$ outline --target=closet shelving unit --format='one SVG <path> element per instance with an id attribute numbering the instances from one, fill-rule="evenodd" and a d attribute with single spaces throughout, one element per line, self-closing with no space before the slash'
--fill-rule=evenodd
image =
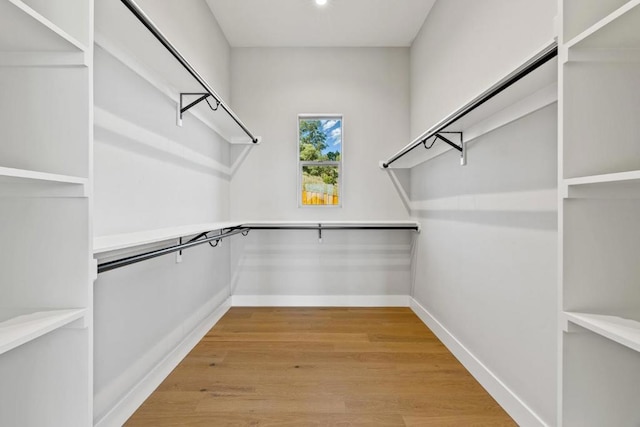
<path id="1" fill-rule="evenodd" d="M 637 391 L 640 375 L 640 230 L 638 223 L 640 213 L 640 105 L 640 1 L 606 0 L 593 1 L 561 0 L 562 29 L 560 37 L 559 154 L 559 185 L 562 190 L 559 211 L 560 267 L 560 316 L 559 426 L 636 425 L 640 419 L 640 395 Z"/>
<path id="2" fill-rule="evenodd" d="M 14 426 L 69 425 L 89 425 L 91 421 L 92 357 L 91 313 L 92 309 L 90 240 L 91 142 L 93 1 L 0 0 L 0 93 L 0 199 L 0 238 L 5 244 L 0 268 L 0 425 Z"/>
<path id="3" fill-rule="evenodd" d="M 380 162 L 380 168 L 398 169 L 411 168 L 453 149 L 461 150 L 461 165 L 467 164 L 466 146 L 479 137 L 487 133 L 557 101 L 557 63 L 554 59 L 557 53 L 557 42 L 553 40 L 543 47 L 511 72 L 484 91 L 439 121 L 385 161 Z"/>

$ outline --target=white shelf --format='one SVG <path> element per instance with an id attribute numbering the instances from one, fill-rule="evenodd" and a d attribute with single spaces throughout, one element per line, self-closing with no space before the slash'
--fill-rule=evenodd
<path id="1" fill-rule="evenodd" d="M 86 309 L 68 309 L 66 310 L 60 310 L 44 311 L 25 313 L 8 312 L 0 310 L 0 354 L 4 353 L 75 321 L 82 318 L 86 313 Z"/>
<path id="2" fill-rule="evenodd" d="M 121 234 L 95 237 L 93 249 L 95 255 L 117 250 L 161 242 L 204 232 L 242 226 L 308 226 L 314 226 L 320 223 L 324 225 L 333 226 L 339 225 L 364 226 L 415 226 L 420 228 L 420 223 L 413 221 L 323 221 L 235 221 L 189 225 L 183 226 Z"/>
<path id="3" fill-rule="evenodd" d="M 640 0 L 632 0 L 599 21 L 566 43 L 565 47 L 569 49 L 575 48 L 596 49 L 636 49 L 640 48 L 640 30 L 639 32 L 640 22 Z"/>
<path id="4" fill-rule="evenodd" d="M 634 350 L 640 353 L 640 322 L 615 316 L 584 313 L 566 312 L 564 314 L 567 321 L 576 324 L 608 339 Z"/>
<path id="5" fill-rule="evenodd" d="M 2 16 L 2 25 L 0 25 L 0 52 L 82 52 L 87 49 L 84 45 L 20 0 L 0 0 L 0 16 Z"/>
<path id="6" fill-rule="evenodd" d="M 88 180 L 86 178 L 33 171 L 29 170 L 0 167 L 0 197 L 86 197 Z"/>
<path id="7" fill-rule="evenodd" d="M 28 170 L 0 167 L 0 183 L 16 183 L 28 181 L 45 182 L 55 184 L 86 185 L 89 181 L 85 178 L 40 172 Z"/>
<path id="8" fill-rule="evenodd" d="M 123 249 L 165 241 L 209 231 L 235 227 L 244 224 L 241 222 L 221 222 L 217 223 L 208 223 L 189 225 L 174 227 L 113 235 L 99 236 L 94 238 L 93 248 L 94 254 L 98 254 Z"/>
<path id="9" fill-rule="evenodd" d="M 625 197 L 632 198 L 636 198 L 640 196 L 640 170 L 632 171 L 572 178 L 563 180 L 565 198 L 590 198 L 621 198 Z"/>

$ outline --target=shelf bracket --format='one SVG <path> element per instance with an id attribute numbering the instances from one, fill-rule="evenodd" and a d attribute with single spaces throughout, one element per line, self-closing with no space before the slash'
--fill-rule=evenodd
<path id="1" fill-rule="evenodd" d="M 322 241 L 322 225 L 320 222 L 318 225 L 318 236 L 319 242 L 321 245 Z"/>
<path id="2" fill-rule="evenodd" d="M 209 105 L 209 106 L 213 111 L 217 111 L 218 107 L 219 107 L 221 102 L 217 99 L 214 98 L 216 102 L 216 106 L 215 108 L 209 103 L 208 98 L 212 95 L 208 93 L 180 93 L 180 100 L 179 105 L 177 111 L 178 115 L 177 120 L 177 125 L 182 127 L 182 122 L 183 114 L 191 108 L 197 105 L 203 101 L 206 101 Z M 185 106 L 184 96 L 199 96 L 198 98 Z"/>
<path id="3" fill-rule="evenodd" d="M 452 147 L 460 152 L 460 165 L 464 167 L 467 163 L 467 155 L 466 144 L 463 138 L 463 132 L 439 132 L 435 134 L 435 140 L 439 139 Z M 450 134 L 457 135 L 460 141 L 459 145 L 455 143 L 448 138 L 442 135 L 444 134 Z"/>

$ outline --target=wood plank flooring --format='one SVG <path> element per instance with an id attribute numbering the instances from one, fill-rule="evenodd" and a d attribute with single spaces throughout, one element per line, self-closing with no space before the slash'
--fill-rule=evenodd
<path id="1" fill-rule="evenodd" d="M 232 308 L 204 338 L 127 422 L 126 426 L 476 426 L 516 426 L 513 421 L 424 325 L 409 308 Z"/>

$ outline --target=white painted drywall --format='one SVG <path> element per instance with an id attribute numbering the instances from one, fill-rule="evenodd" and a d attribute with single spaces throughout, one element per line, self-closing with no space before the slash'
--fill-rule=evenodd
<path id="1" fill-rule="evenodd" d="M 527 58 L 540 49 L 554 38 L 554 20 L 558 3 L 554 0 L 486 0 L 482 1 L 464 0 L 441 0 L 436 2 L 411 48 L 411 136 L 415 137 L 471 99 L 484 91 L 518 66 Z"/>
<path id="2" fill-rule="evenodd" d="M 501 382 L 510 398 L 500 401 L 522 425 L 553 425 L 556 418 L 556 336 L 557 222 L 553 195 L 557 186 L 557 108 L 552 105 L 481 137 L 469 146 L 469 166 L 459 167 L 458 153 L 451 151 L 411 170 L 410 189 L 412 205 L 424 208 L 413 213 L 424 226 L 417 245 L 414 297 L 461 345 Z M 551 0 L 537 2 L 493 0 L 479 2 L 459 0 L 441 0 L 436 3 L 411 50 L 411 135 L 417 135 L 500 79 L 552 38 L 556 2 Z"/>
<path id="3" fill-rule="evenodd" d="M 104 50 L 96 46 L 95 53 L 95 95 L 96 117 L 94 153 L 94 177 L 95 198 L 94 229 L 97 236 L 224 220 L 228 218 L 228 201 L 229 177 L 189 161 L 185 150 L 228 165 L 230 146 L 209 128 L 190 114 L 185 114 L 182 128 L 175 125 L 175 103 Z M 116 117 L 108 121 L 104 117 Z M 149 138 L 140 138 L 151 133 Z"/>
<path id="4" fill-rule="evenodd" d="M 232 53 L 232 85 L 233 109 L 263 136 L 263 144 L 253 149 L 231 183 L 231 217 L 236 218 L 268 220 L 407 220 L 408 214 L 392 184 L 378 165 L 379 160 L 401 147 L 408 138 L 409 97 L 408 76 L 409 58 L 407 48 L 233 48 Z M 320 245 L 316 231 L 256 231 L 234 244 L 232 251 L 232 286 L 236 301 L 254 301 L 258 303 L 287 304 L 292 301 L 302 304 L 330 305 L 337 300 L 359 304 L 369 301 L 391 301 L 388 296 L 408 295 L 410 284 L 410 258 L 412 235 L 405 231 L 326 231 Z M 298 207 L 297 174 L 297 116 L 302 113 L 342 113 L 344 122 L 342 207 Z"/>
<path id="5" fill-rule="evenodd" d="M 182 128 L 176 126 L 176 99 L 171 99 L 102 48 L 97 46 L 95 56 L 95 147 L 94 170 L 95 232 L 98 236 L 225 220 L 229 217 L 229 175 L 222 172 L 230 163 L 230 145 L 190 113 L 185 115 Z M 94 377 L 95 421 L 118 426 L 142 397 L 137 390 L 148 389 L 149 384 L 136 388 L 149 375 L 163 363 L 163 359 L 180 346 L 181 342 L 229 297 L 229 245 L 214 249 L 204 245 L 183 252 L 181 263 L 177 263 L 175 254 L 101 274 L 95 282 L 94 348 L 95 352 Z M 141 5 L 168 36 L 224 97 L 229 95 L 229 47 L 204 1 L 187 2 L 139 1 Z M 150 66 L 174 61 L 169 54 L 163 60 L 152 47 L 158 41 L 140 36 L 133 27 L 108 28 L 119 21 L 105 22 L 107 17 L 119 12 L 114 3 L 98 2 L 96 16 L 103 39 L 120 51 L 125 51 L 160 79 L 172 76 Z M 181 80 L 165 82 L 180 89 Z"/>
<path id="6" fill-rule="evenodd" d="M 263 137 L 263 144 L 252 151 L 231 183 L 231 216 L 235 218 L 257 218 L 265 220 L 400 220 L 408 216 L 392 184 L 378 166 L 379 161 L 403 146 L 408 139 L 409 95 L 408 69 L 409 65 L 408 48 L 233 48 L 232 53 L 232 93 L 234 110 Z M 301 113 L 336 113 L 344 115 L 342 207 L 298 207 L 297 176 L 297 116 Z"/>
<path id="7" fill-rule="evenodd" d="M 277 230 L 273 231 L 252 230 L 246 238 L 235 240 L 232 244 L 232 278 L 231 285 L 235 303 L 254 305 L 263 305 L 370 306 L 407 305 L 410 291 L 412 254 L 415 232 L 403 230 L 383 231 L 345 230 L 324 230 L 321 243 L 315 230 L 294 231 Z"/>

